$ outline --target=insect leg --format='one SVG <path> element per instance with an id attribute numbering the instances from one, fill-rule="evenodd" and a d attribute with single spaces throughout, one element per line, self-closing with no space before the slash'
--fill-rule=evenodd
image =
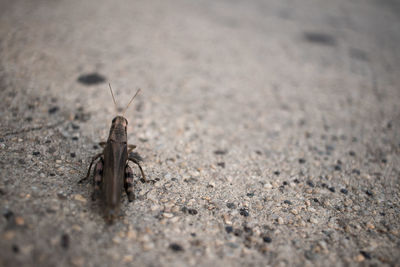
<path id="1" fill-rule="evenodd" d="M 135 197 L 133 190 L 133 172 L 131 168 L 126 163 L 125 171 L 125 175 L 124 186 L 126 193 L 128 197 L 129 202 L 130 202 L 134 201 Z"/>
<path id="2" fill-rule="evenodd" d="M 95 201 L 100 194 L 102 180 L 103 174 L 103 167 L 104 165 L 103 158 L 100 158 L 100 159 L 95 166 L 94 174 L 93 178 L 94 190 L 92 197 L 92 200 Z"/>
<path id="3" fill-rule="evenodd" d="M 81 183 L 89 178 L 90 174 L 90 171 L 93 164 L 95 160 L 102 156 L 103 154 L 104 153 L 100 153 L 96 155 L 92 158 L 92 159 L 91 163 L 90 163 L 86 177 L 81 179 L 78 183 Z"/>
<path id="4" fill-rule="evenodd" d="M 128 145 L 128 156 L 136 147 L 136 145 Z"/>
<path id="5" fill-rule="evenodd" d="M 146 178 L 142 168 L 139 162 L 136 158 L 130 157 L 128 157 L 128 160 L 131 161 L 137 165 L 138 165 L 139 168 L 141 172 L 142 176 L 143 177 L 141 181 L 144 182 L 146 182 Z"/>

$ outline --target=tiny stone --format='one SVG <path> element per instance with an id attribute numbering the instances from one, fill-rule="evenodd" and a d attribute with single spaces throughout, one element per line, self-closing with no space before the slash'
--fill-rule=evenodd
<path id="1" fill-rule="evenodd" d="M 340 171 L 341 170 L 341 166 L 339 165 L 335 165 L 334 168 L 336 171 Z"/>
<path id="2" fill-rule="evenodd" d="M 253 197 L 254 195 L 254 193 L 247 193 L 246 195 L 249 197 Z"/>
<path id="3" fill-rule="evenodd" d="M 349 155 L 351 156 L 355 156 L 357 154 L 353 151 L 349 151 Z"/>
<path id="4" fill-rule="evenodd" d="M 24 225 L 24 220 L 21 216 L 17 216 L 15 219 L 15 223 L 20 226 Z"/>
<path id="5" fill-rule="evenodd" d="M 307 183 L 307 185 L 311 187 L 315 187 L 314 183 L 310 180 L 308 180 Z"/>
<path id="6" fill-rule="evenodd" d="M 163 216 L 166 218 L 172 218 L 173 216 L 173 214 L 171 213 L 165 213 L 167 212 L 163 213 Z"/>
<path id="7" fill-rule="evenodd" d="M 67 249 L 69 248 L 70 239 L 68 234 L 63 234 L 61 237 L 60 243 L 62 247 L 62 248 Z"/>
<path id="8" fill-rule="evenodd" d="M 176 243 L 173 243 L 169 245 L 169 248 L 175 252 L 179 252 L 183 251 L 183 247 L 180 245 Z"/>
<path id="9" fill-rule="evenodd" d="M 361 254 L 367 259 L 371 259 L 372 258 L 370 254 L 371 253 L 369 253 L 365 251 L 360 251 Z"/>
<path id="10" fill-rule="evenodd" d="M 232 233 L 233 231 L 233 227 L 231 226 L 226 226 L 225 229 L 227 233 Z"/>
<path id="11" fill-rule="evenodd" d="M 192 215 L 195 215 L 199 212 L 195 209 L 188 209 L 188 213 Z"/>
<path id="12" fill-rule="evenodd" d="M 53 114 L 57 112 L 59 109 L 59 107 L 57 106 L 53 106 L 55 107 L 51 107 L 48 111 L 49 114 Z"/>
<path id="13" fill-rule="evenodd" d="M 264 236 L 263 239 L 264 242 L 267 243 L 271 243 L 272 241 L 272 239 L 270 237 L 266 236 Z"/>
<path id="14" fill-rule="evenodd" d="M 289 200 L 284 200 L 284 202 L 285 204 L 292 205 L 292 202 Z"/>
<path id="15" fill-rule="evenodd" d="M 343 189 L 340 190 L 340 192 L 344 194 L 348 194 L 348 190 L 343 188 Z"/>
<path id="16" fill-rule="evenodd" d="M 328 191 L 335 192 L 335 188 L 333 187 L 329 187 L 328 189 L 330 190 Z"/>
<path id="17" fill-rule="evenodd" d="M 265 189 L 271 189 L 272 187 L 273 186 L 269 183 L 265 183 L 264 186 Z"/>
<path id="18" fill-rule="evenodd" d="M 310 221 L 311 223 L 316 224 L 318 223 L 318 220 L 316 218 L 312 217 L 311 216 Z"/>
<path id="19" fill-rule="evenodd" d="M 40 152 L 39 151 L 35 151 L 31 153 L 33 154 L 32 155 L 36 156 L 40 155 Z"/>
<path id="20" fill-rule="evenodd" d="M 20 250 L 18 246 L 14 244 L 12 246 L 12 251 L 15 253 L 19 253 Z"/>
<path id="21" fill-rule="evenodd" d="M 70 156 L 73 158 L 77 157 L 75 156 L 77 155 L 73 152 L 69 154 L 71 155 Z"/>
<path id="22" fill-rule="evenodd" d="M 358 254 L 355 259 L 357 262 L 362 262 L 366 259 L 365 258 L 362 254 Z"/>
<path id="23" fill-rule="evenodd" d="M 241 208 L 240 211 L 240 215 L 245 216 L 243 217 L 248 217 L 249 216 L 249 212 L 244 208 Z"/>
<path id="24" fill-rule="evenodd" d="M 214 154 L 219 155 L 225 155 L 227 152 L 227 150 L 216 150 L 215 149 Z"/>
<path id="25" fill-rule="evenodd" d="M 367 191 L 365 192 L 368 196 L 372 197 L 373 196 L 373 192 L 369 190 L 365 190 Z"/>
<path id="26" fill-rule="evenodd" d="M 230 209 L 235 209 L 236 207 L 237 206 L 233 203 L 227 203 L 226 206 Z"/>
<path id="27" fill-rule="evenodd" d="M 280 172 L 278 171 L 274 171 L 274 174 L 277 176 L 281 175 L 280 174 Z"/>
<path id="28" fill-rule="evenodd" d="M 86 203 L 87 201 L 83 196 L 79 194 L 75 194 L 74 197 L 74 199 L 83 203 Z"/>
<path id="29" fill-rule="evenodd" d="M 299 212 L 295 209 L 292 209 L 291 212 L 292 214 L 297 215 L 298 213 Z"/>
<path id="30" fill-rule="evenodd" d="M 225 162 L 218 162 L 217 165 L 223 168 L 225 168 Z"/>
<path id="31" fill-rule="evenodd" d="M 301 164 L 303 164 L 307 161 L 305 159 L 301 158 L 297 161 Z"/>
<path id="32" fill-rule="evenodd" d="M 281 225 L 285 223 L 284 222 L 283 218 L 279 217 L 278 216 L 277 222 L 279 222 L 277 223 Z"/>

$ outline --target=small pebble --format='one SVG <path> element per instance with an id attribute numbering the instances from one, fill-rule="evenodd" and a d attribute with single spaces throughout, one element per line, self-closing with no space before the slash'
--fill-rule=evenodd
<path id="1" fill-rule="evenodd" d="M 195 209 L 188 209 L 188 213 L 192 215 L 195 215 L 199 212 Z"/>
<path id="2" fill-rule="evenodd" d="M 163 215 L 165 218 L 172 218 L 173 216 L 173 214 L 171 213 L 164 212 Z"/>
<path id="3" fill-rule="evenodd" d="M 318 221 L 315 217 L 311 217 L 310 220 L 311 223 L 316 224 L 318 223 Z"/>
<path id="4" fill-rule="evenodd" d="M 278 216 L 277 222 L 279 222 L 277 223 L 281 225 L 285 223 L 284 222 L 283 218 L 279 217 Z"/>
<path id="5" fill-rule="evenodd" d="M 33 154 L 32 155 L 36 156 L 40 155 L 40 152 L 39 151 L 35 151 L 31 153 Z"/>
<path id="6" fill-rule="evenodd" d="M 230 209 L 235 209 L 236 207 L 237 206 L 233 203 L 227 203 L 226 206 Z"/>
<path id="7" fill-rule="evenodd" d="M 285 204 L 292 205 L 292 202 L 289 200 L 284 200 L 284 202 Z"/>
<path id="8" fill-rule="evenodd" d="M 239 213 L 241 213 L 239 214 L 245 217 L 248 217 L 249 215 L 249 213 L 246 209 L 242 208 L 241 208 Z"/>
<path id="9" fill-rule="evenodd" d="M 280 172 L 278 171 L 274 171 L 274 174 L 277 176 L 281 175 L 280 174 Z"/>
<path id="10" fill-rule="evenodd" d="M 272 239 L 268 236 L 264 236 L 263 239 L 264 242 L 267 243 L 271 243 L 272 241 Z"/>
<path id="11" fill-rule="evenodd" d="M 341 170 L 341 166 L 339 165 L 335 165 L 334 168 L 336 171 L 340 171 Z"/>
<path id="12" fill-rule="evenodd" d="M 265 183 L 263 187 L 266 189 L 271 189 L 272 187 L 273 186 L 269 183 Z"/>
<path id="13" fill-rule="evenodd" d="M 169 248 L 175 252 L 179 252 L 183 251 L 183 247 L 180 245 L 176 243 L 171 243 L 169 246 Z"/>
<path id="14" fill-rule="evenodd" d="M 369 190 L 365 190 L 367 191 L 365 192 L 368 196 L 372 197 L 373 196 L 373 192 Z"/>
<path id="15" fill-rule="evenodd" d="M 59 107 L 57 106 L 53 106 L 55 107 L 51 107 L 48 111 L 49 114 L 53 114 L 57 112 L 59 109 Z"/>
<path id="16" fill-rule="evenodd" d="M 60 243 L 62 248 L 67 249 L 69 248 L 70 239 L 68 234 L 63 234 L 61 237 Z"/>
<path id="17" fill-rule="evenodd" d="M 223 168 L 225 168 L 225 162 L 218 162 L 217 165 Z"/>
<path id="18" fill-rule="evenodd" d="M 75 156 L 77 155 L 73 152 L 69 154 L 71 155 L 70 156 L 73 158 L 77 157 Z"/>
<path id="19" fill-rule="evenodd" d="M 310 180 L 308 180 L 307 183 L 307 185 L 311 187 L 315 187 L 314 183 Z"/>
<path id="20" fill-rule="evenodd" d="M 305 159 L 301 158 L 297 161 L 301 164 L 303 164 L 307 161 Z"/>
<path id="21" fill-rule="evenodd" d="M 365 251 L 360 251 L 361 254 L 367 259 L 371 259 L 372 258 L 370 253 L 369 253 Z"/>
<path id="22" fill-rule="evenodd" d="M 86 203 L 87 201 L 83 196 L 79 194 L 75 194 L 74 197 L 74 199 L 83 203 Z"/>
<path id="23" fill-rule="evenodd" d="M 348 190 L 344 188 L 339 191 L 344 194 L 348 194 Z"/>
<path id="24" fill-rule="evenodd" d="M 330 190 L 328 191 L 335 192 L 335 188 L 333 187 L 329 187 L 328 189 Z"/>
<path id="25" fill-rule="evenodd" d="M 225 229 L 227 233 L 232 233 L 233 231 L 233 227 L 231 226 L 226 226 Z"/>
<path id="26" fill-rule="evenodd" d="M 227 150 L 216 150 L 215 149 L 214 154 L 219 155 L 225 155 L 227 152 Z"/>

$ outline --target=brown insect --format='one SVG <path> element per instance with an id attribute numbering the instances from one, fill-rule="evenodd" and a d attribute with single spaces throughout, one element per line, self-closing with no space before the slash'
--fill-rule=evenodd
<path id="1" fill-rule="evenodd" d="M 130 161 L 136 164 L 139 168 L 143 178 L 141 182 L 146 182 L 146 178 L 138 159 L 129 155 L 132 150 L 137 146 L 127 144 L 127 130 L 128 120 L 123 116 L 116 115 L 112 122 L 107 142 L 102 142 L 103 152 L 96 155 L 92 158 L 86 177 L 79 181 L 80 183 L 89 178 L 93 163 L 98 160 L 95 166 L 93 179 L 94 189 L 92 199 L 95 200 L 100 197 L 103 201 L 105 209 L 105 215 L 107 219 L 112 221 L 118 215 L 122 191 L 124 187 L 130 203 L 136 198 L 133 191 L 133 172 L 128 163 Z M 123 113 L 125 112 L 136 96 L 140 92 L 140 88 L 129 102 Z M 110 90 L 115 106 L 117 106 L 111 87 L 109 83 Z"/>

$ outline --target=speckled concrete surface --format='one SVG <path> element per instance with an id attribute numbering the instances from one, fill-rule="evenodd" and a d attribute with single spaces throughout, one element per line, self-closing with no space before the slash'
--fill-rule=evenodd
<path id="1" fill-rule="evenodd" d="M 400 5 L 395 1 L 360 0 L 312 1 L 42 1 L 0 1 L 0 97 L 1 101 L 0 160 L 0 266 L 355 266 L 398 266 L 400 259 L 399 183 L 400 167 L 399 105 L 400 101 Z M 135 189 L 137 200 L 131 204 L 123 194 L 120 217 L 112 226 L 105 223 L 99 203 L 91 201 L 92 185 L 76 183 L 85 175 L 91 157 L 100 151 L 97 143 L 106 139 L 112 118 L 115 114 L 107 83 L 111 81 L 120 106 L 124 106 L 139 86 L 143 91 L 127 113 L 129 142 L 137 145 L 147 177 L 156 181 L 155 185 L 137 182 Z"/>

